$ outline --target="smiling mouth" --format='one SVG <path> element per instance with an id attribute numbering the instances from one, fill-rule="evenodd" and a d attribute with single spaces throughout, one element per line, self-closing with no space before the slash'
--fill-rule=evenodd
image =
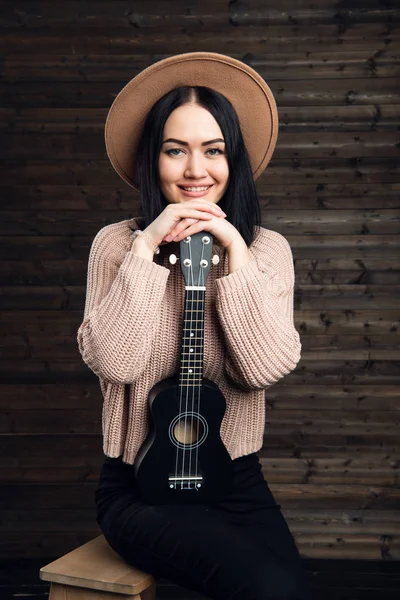
<path id="1" fill-rule="evenodd" d="M 179 188 L 184 190 L 187 191 L 205 191 L 209 189 L 214 184 L 209 184 L 211 185 L 201 186 L 178 186 Z"/>

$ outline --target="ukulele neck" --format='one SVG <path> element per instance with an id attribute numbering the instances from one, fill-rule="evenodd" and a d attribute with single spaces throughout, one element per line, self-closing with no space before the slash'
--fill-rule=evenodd
<path id="1" fill-rule="evenodd" d="M 186 389 L 202 388 L 204 348 L 204 340 L 205 286 L 186 286 L 182 340 L 181 361 L 179 379 L 179 387 Z"/>

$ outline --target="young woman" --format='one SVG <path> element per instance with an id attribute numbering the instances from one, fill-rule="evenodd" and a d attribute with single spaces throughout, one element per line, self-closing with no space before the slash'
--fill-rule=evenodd
<path id="1" fill-rule="evenodd" d="M 106 123 L 107 152 L 117 173 L 141 194 L 142 218 L 129 219 L 103 227 L 95 237 L 90 251 L 84 320 L 78 331 L 78 344 L 84 361 L 98 375 L 104 399 L 103 416 L 104 461 L 95 497 L 98 523 L 110 545 L 129 563 L 214 599 L 225 600 L 310 599 L 311 595 L 292 535 L 263 476 L 257 452 L 262 447 L 265 421 L 265 390 L 294 369 L 300 358 L 301 342 L 293 323 L 294 268 L 290 245 L 280 233 L 260 226 L 260 209 L 254 182 L 268 163 L 276 142 L 278 121 L 274 99 L 268 86 L 248 65 L 215 53 L 188 53 L 159 61 L 134 78 L 116 97 Z M 178 254 L 181 240 L 202 231 L 213 236 L 213 251 L 221 260 L 209 271 L 204 312 L 204 376 L 217 384 L 227 402 L 219 434 L 233 464 L 233 488 L 219 501 L 200 504 L 150 504 L 141 496 L 135 476 L 135 460 L 149 430 L 148 393 L 154 384 L 177 373 L 185 286 L 180 265 L 169 263 L 170 254 Z"/>

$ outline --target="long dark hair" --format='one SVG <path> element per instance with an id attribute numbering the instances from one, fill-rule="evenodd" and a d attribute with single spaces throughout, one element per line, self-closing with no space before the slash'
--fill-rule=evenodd
<path id="1" fill-rule="evenodd" d="M 164 126 L 169 116 L 176 108 L 193 101 L 208 110 L 220 126 L 224 138 L 229 170 L 229 179 L 227 189 L 218 204 L 227 215 L 227 220 L 240 232 L 248 247 L 255 237 L 255 227 L 261 227 L 261 211 L 247 151 L 236 112 L 228 99 L 217 91 L 203 86 L 181 86 L 172 90 L 159 99 L 153 106 L 146 119 L 138 148 L 136 163 L 136 180 L 140 188 L 142 217 L 141 228 L 145 228 L 153 222 L 166 207 L 168 203 L 161 190 L 158 169 L 159 156 L 161 148 Z"/>

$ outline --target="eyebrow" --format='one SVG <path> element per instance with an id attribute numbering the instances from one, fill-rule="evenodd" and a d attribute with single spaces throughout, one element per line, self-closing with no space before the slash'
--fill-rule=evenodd
<path id="1" fill-rule="evenodd" d="M 187 142 L 173 138 L 168 138 L 161 143 L 163 144 L 169 142 L 171 142 L 186 146 L 189 146 L 188 142 Z M 225 143 L 223 139 L 221 138 L 217 138 L 212 140 L 206 141 L 201 144 L 201 146 L 206 146 L 215 143 L 220 142 Z"/>

